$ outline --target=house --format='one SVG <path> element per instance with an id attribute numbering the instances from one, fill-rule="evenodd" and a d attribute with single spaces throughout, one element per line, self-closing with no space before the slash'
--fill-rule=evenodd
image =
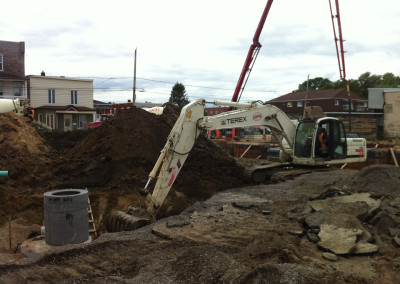
<path id="1" fill-rule="evenodd" d="M 399 138 L 400 136 L 400 88 L 368 88 L 368 94 L 369 108 L 375 112 L 379 115 L 378 123 L 378 127 L 382 134 L 384 139 Z"/>
<path id="2" fill-rule="evenodd" d="M 40 76 L 32 75 L 27 76 L 28 80 L 28 96 L 31 105 L 35 110 L 35 120 L 43 123 L 58 131 L 64 131 L 80 129 L 85 129 L 88 122 L 92 122 L 96 111 L 93 107 L 93 80 L 72 78 L 47 76 L 42 72 Z"/>
<path id="3" fill-rule="evenodd" d="M 26 89 L 27 91 L 27 79 L 25 76 L 25 42 L 20 42 L 0 41 L 0 98 L 14 99 L 17 98 L 26 98 L 27 96 Z"/>
<path id="4" fill-rule="evenodd" d="M 276 98 L 267 102 L 268 103 L 276 106 L 286 113 L 291 119 L 302 119 L 305 106 L 321 106 L 325 114 L 325 115 L 338 118 L 344 123 L 347 132 L 355 133 L 367 138 L 376 138 L 377 132 L 377 120 L 378 114 L 368 111 L 368 100 L 350 92 L 351 100 L 351 112 L 349 109 L 349 97 L 346 89 L 330 89 L 326 90 L 318 90 L 298 92 L 293 92 Z"/>

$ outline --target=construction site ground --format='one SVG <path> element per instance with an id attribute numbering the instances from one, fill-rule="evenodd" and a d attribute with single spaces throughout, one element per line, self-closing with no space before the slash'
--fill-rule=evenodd
<path id="1" fill-rule="evenodd" d="M 163 115 L 157 116 L 135 108 L 122 112 L 95 130 L 42 134 L 25 118 L 9 113 L 0 115 L 0 170 L 9 170 L 9 177 L 0 178 L 0 283 L 74 283 L 78 282 L 101 283 L 353 283 L 398 283 L 400 268 L 400 169 L 392 165 L 371 165 L 356 170 L 335 168 L 329 170 L 303 172 L 295 177 L 291 175 L 276 180 L 277 183 L 255 185 L 243 179 L 243 168 L 219 146 L 203 137 L 198 139 L 158 216 L 158 221 L 137 231 L 106 233 L 105 220 L 112 209 L 125 210 L 140 199 L 138 189 L 143 187 L 154 164 L 179 113 L 172 105 L 167 105 Z M 43 225 L 43 194 L 52 189 L 87 188 L 100 237 L 88 243 L 54 247 L 33 259 L 20 252 L 24 242 L 42 242 L 41 229 Z"/>

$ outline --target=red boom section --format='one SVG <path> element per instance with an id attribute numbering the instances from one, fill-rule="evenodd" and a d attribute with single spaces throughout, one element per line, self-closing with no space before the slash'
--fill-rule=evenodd
<path id="1" fill-rule="evenodd" d="M 331 0 L 329 0 L 331 15 L 335 42 L 338 61 L 340 76 L 341 80 L 346 81 L 346 76 L 345 63 L 344 54 L 345 52 L 343 46 L 343 40 L 341 28 L 340 14 L 339 9 L 339 5 L 338 0 L 335 0 L 336 16 L 333 15 Z M 337 38 L 336 33 L 335 20 L 334 22 L 335 17 L 337 20 L 339 39 Z M 340 55 L 339 52 L 338 41 L 340 45 Z"/>
<path id="2" fill-rule="evenodd" d="M 273 1 L 274 0 L 268 0 L 265 8 L 256 31 L 253 40 L 253 44 L 251 45 L 242 70 L 234 93 L 232 99 L 233 102 L 237 102 L 239 101 L 244 89 L 255 61 L 258 55 L 260 49 L 262 45 L 259 42 L 259 38 L 265 22 L 271 6 Z"/>

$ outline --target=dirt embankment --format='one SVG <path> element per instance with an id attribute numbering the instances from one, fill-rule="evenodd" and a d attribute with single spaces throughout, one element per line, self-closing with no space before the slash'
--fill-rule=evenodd
<path id="1" fill-rule="evenodd" d="M 138 108 L 133 108 L 121 112 L 95 130 L 40 134 L 34 126 L 25 118 L 12 113 L 0 114 L 0 170 L 9 170 L 9 177 L 0 179 L 0 226 L 5 227 L 9 220 L 28 226 L 35 224 L 40 227 L 43 221 L 43 193 L 55 189 L 80 188 L 88 188 L 95 219 L 100 232 L 105 232 L 104 218 L 113 209 L 126 210 L 129 205 L 136 204 L 139 197 L 138 189 L 143 188 L 173 125 L 179 114 L 180 110 L 168 103 L 162 116 L 155 115 Z M 179 213 L 197 200 L 204 200 L 217 191 L 242 185 L 241 168 L 221 150 L 203 137 L 199 137 L 182 170 L 179 178 L 159 213 L 160 217 Z M 17 249 L 17 245 L 26 237 L 35 233 L 28 229 L 22 237 L 14 237 L 12 249 Z"/>

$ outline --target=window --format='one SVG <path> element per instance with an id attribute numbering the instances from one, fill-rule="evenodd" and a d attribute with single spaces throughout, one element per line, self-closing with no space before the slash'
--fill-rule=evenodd
<path id="1" fill-rule="evenodd" d="M 288 102 L 287 105 L 287 107 L 292 107 L 292 102 Z"/>
<path id="2" fill-rule="evenodd" d="M 71 90 L 71 103 L 72 105 L 76 104 L 74 105 L 78 104 L 77 97 L 78 92 L 75 90 Z"/>
<path id="3" fill-rule="evenodd" d="M 55 127 L 55 121 L 54 117 L 55 118 L 54 114 L 46 114 L 46 125 L 51 127 L 53 130 Z"/>
<path id="4" fill-rule="evenodd" d="M 303 102 L 302 101 L 298 101 L 297 103 L 297 107 L 303 107 Z"/>
<path id="5" fill-rule="evenodd" d="M 3 54 L 0 54 L 0 71 L 4 71 L 3 68 Z"/>
<path id="6" fill-rule="evenodd" d="M 307 158 L 311 157 L 312 151 L 312 143 L 314 132 L 314 126 L 315 128 L 314 122 L 310 121 L 303 121 L 305 122 L 300 122 L 296 132 L 295 143 L 295 156 L 298 157 L 303 158 Z"/>
<path id="7" fill-rule="evenodd" d="M 365 111 L 365 107 L 364 104 L 357 104 L 356 106 L 356 110 L 359 111 Z"/>
<path id="8" fill-rule="evenodd" d="M 339 99 L 338 101 L 336 98 L 334 102 L 335 106 L 339 106 Z"/>
<path id="9" fill-rule="evenodd" d="M 55 90 L 53 89 L 49 89 L 48 92 L 48 103 L 51 104 L 55 104 Z"/>
<path id="10" fill-rule="evenodd" d="M 19 87 L 15 87 L 13 88 L 14 92 L 14 96 L 21 96 L 21 88 Z"/>
<path id="11" fill-rule="evenodd" d="M 343 110 L 344 110 L 348 111 L 349 109 L 349 104 L 348 103 L 344 103 L 343 106 Z M 354 108 L 353 102 L 351 105 L 351 110 L 355 109 Z"/>

